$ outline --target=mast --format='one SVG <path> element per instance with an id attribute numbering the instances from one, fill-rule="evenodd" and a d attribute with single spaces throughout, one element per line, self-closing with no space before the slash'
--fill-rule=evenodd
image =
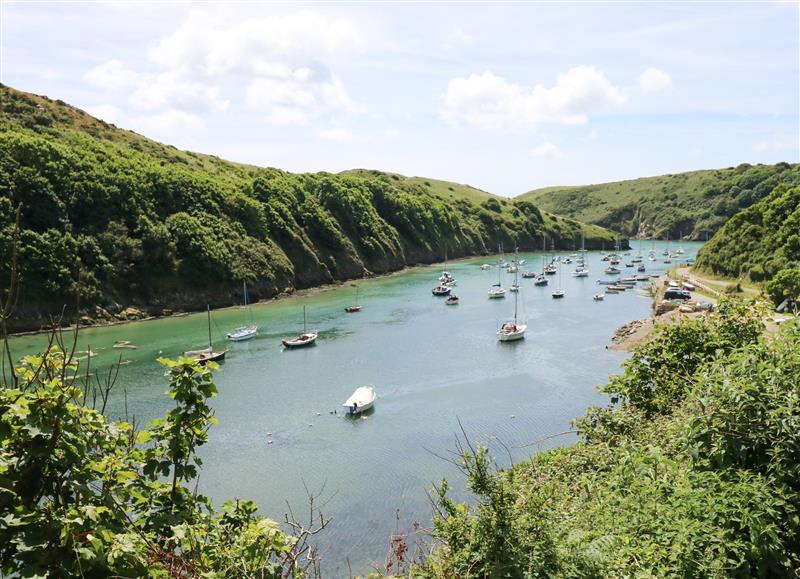
<path id="1" fill-rule="evenodd" d="M 303 334 L 305 334 L 307 333 L 306 326 L 306 306 L 303 306 L 304 327 Z"/>
<path id="2" fill-rule="evenodd" d="M 210 313 L 210 304 L 207 304 L 207 314 L 208 330 L 209 350 L 213 349 L 212 348 L 211 326 Z"/>

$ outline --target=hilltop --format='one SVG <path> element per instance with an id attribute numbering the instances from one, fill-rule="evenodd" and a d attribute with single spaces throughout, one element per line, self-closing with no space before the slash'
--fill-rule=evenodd
<path id="1" fill-rule="evenodd" d="M 705 239 L 711 236 L 734 214 L 766 197 L 781 183 L 800 184 L 800 164 L 779 163 L 775 165 L 755 165 L 745 164 L 724 169 L 696 171 L 591 185 L 551 187 L 533 190 L 519 196 L 514 199 L 529 201 L 546 210 L 582 221 L 612 228 L 627 236 L 638 237 Z"/>
<path id="2" fill-rule="evenodd" d="M 409 265 L 490 252 L 500 243 L 523 250 L 540 248 L 544 235 L 563 248 L 571 247 L 583 232 L 588 247 L 611 246 L 613 232 L 543 212 L 530 201 L 505 199 L 466 185 L 368 170 L 328 173 L 298 174 L 226 161 L 214 156 L 182 151 L 104 122 L 68 104 L 0 85 L 0 282 L 8 284 L 15 209 L 21 203 L 20 290 L 12 324 L 15 329 L 36 328 L 66 304 L 117 309 L 131 304 L 155 314 L 168 310 L 230 305 L 241 300 L 241 283 L 247 281 L 252 297 L 264 299 L 297 289 L 397 270 Z"/>

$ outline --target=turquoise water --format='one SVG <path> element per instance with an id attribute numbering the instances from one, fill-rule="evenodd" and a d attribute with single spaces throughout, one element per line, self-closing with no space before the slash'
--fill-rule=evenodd
<path id="1" fill-rule="evenodd" d="M 234 498 L 255 499 L 264 514 L 281 521 L 289 503 L 295 511 L 306 512 L 306 491 L 324 489 L 324 514 L 333 521 L 317 543 L 325 554 L 325 571 L 334 576 L 369 571 L 373 563 L 381 568 L 398 509 L 402 524 L 429 526 L 431 510 L 425 491 L 445 475 L 459 493 L 464 485 L 455 468 L 437 456 L 453 450 L 459 419 L 470 437 L 487 442 L 502 464 L 520 460 L 545 448 L 574 441 L 573 434 L 536 441 L 570 429 L 570 421 L 591 405 L 606 402 L 594 389 L 616 370 L 628 354 L 605 349 L 617 326 L 649 315 L 650 300 L 630 291 L 594 303 L 598 277 L 606 280 L 599 252 L 590 252 L 590 278 L 572 278 L 573 264 L 567 265 L 561 282 L 567 297 L 554 301 L 550 296 L 559 276 L 549 276 L 549 287 L 534 287 L 531 279 L 521 280 L 520 309 L 530 324 L 524 342 L 498 343 L 496 327 L 513 314 L 513 294 L 502 300 L 487 300 L 487 288 L 497 281 L 497 269 L 482 272 L 477 265 L 496 258 L 461 260 L 447 266 L 457 279 L 461 305 L 449 307 L 430 294 L 443 266 L 419 267 L 396 275 L 358 282 L 363 312 L 347 315 L 342 309 L 354 301 L 353 285 L 256 305 L 251 309 L 261 333 L 252 341 L 234 344 L 216 377 L 220 393 L 212 402 L 220 424 L 212 428 L 209 442 L 201 451 L 204 462 L 199 489 L 219 503 Z M 127 393 L 129 412 L 146 421 L 160 415 L 169 407 L 162 368 L 154 361 L 159 356 L 177 356 L 182 350 L 204 346 L 207 331 L 205 314 L 82 330 L 79 347 L 97 352 L 91 365 L 102 368 L 121 355 L 124 362 L 110 412 L 120 414 L 124 389 Z M 364 419 L 345 418 L 340 405 L 358 385 L 374 384 L 379 397 L 374 410 Z M 316 346 L 284 352 L 279 340 L 301 332 L 303 306 L 307 307 L 309 328 L 321 332 Z M 240 307 L 211 313 L 216 344 L 223 345 L 223 333 L 247 321 Z M 16 356 L 42 348 L 43 336 L 16 337 L 11 344 Z M 529 261 L 521 269 L 541 269 L 540 254 L 520 254 Z M 649 273 L 661 273 L 671 266 L 644 259 Z M 139 347 L 135 350 L 114 350 L 114 340 L 128 340 Z M 685 258 L 694 257 L 700 243 L 683 243 Z M 514 276 L 503 274 L 506 288 Z M 636 270 L 622 267 L 624 277 Z"/>

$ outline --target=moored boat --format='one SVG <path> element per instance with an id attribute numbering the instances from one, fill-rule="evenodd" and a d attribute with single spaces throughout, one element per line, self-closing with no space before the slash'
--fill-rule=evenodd
<path id="1" fill-rule="evenodd" d="M 451 294 L 445 301 L 446 306 L 447 305 L 456 305 L 458 304 L 460 300 L 459 296 L 455 295 L 456 294 Z"/>
<path id="2" fill-rule="evenodd" d="M 347 415 L 354 415 L 365 411 L 372 408 L 377 397 L 374 387 L 370 386 L 360 386 L 353 393 L 342 405 L 347 409 Z"/>
<path id="3" fill-rule="evenodd" d="M 283 346 L 289 348 L 296 348 L 310 345 L 314 343 L 318 337 L 318 333 L 314 331 L 308 332 L 306 325 L 306 309 L 304 305 L 303 312 L 303 333 L 294 338 L 280 340 Z"/>
<path id="4" fill-rule="evenodd" d="M 224 360 L 227 350 L 215 351 L 213 349 L 211 329 L 210 305 L 207 305 L 208 347 L 203 349 L 186 351 L 182 355 L 194 359 L 202 365 L 206 364 L 208 362 L 218 362 Z"/>

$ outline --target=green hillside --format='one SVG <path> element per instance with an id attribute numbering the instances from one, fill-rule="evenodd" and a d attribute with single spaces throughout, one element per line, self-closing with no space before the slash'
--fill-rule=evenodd
<path id="1" fill-rule="evenodd" d="M 610 246 L 612 232 L 547 214 L 528 201 L 503 199 L 464 185 L 366 170 L 339 174 L 295 174 L 225 161 L 216 157 L 179 150 L 110 125 L 64 103 L 0 86 L 0 283 L 8 284 L 15 209 L 21 203 L 20 289 L 12 322 L 16 329 L 35 328 L 65 305 L 101 306 L 114 308 L 133 304 L 156 314 L 165 309 L 193 309 L 237 303 L 243 279 L 254 297 L 266 298 L 289 290 L 395 270 L 418 263 L 493 251 L 498 243 L 527 249 L 540 248 L 542 234 L 554 239 L 557 247 L 571 247 L 584 230 L 588 247 Z"/>
<path id="2" fill-rule="evenodd" d="M 800 186 L 781 185 L 764 199 L 734 215 L 698 253 L 697 267 L 721 275 L 734 277 L 745 276 L 755 281 L 770 279 L 781 269 L 800 269 Z"/>
<path id="3" fill-rule="evenodd" d="M 733 168 L 697 171 L 585 186 L 550 187 L 531 191 L 515 199 L 530 201 L 550 212 L 615 229 L 628 236 L 637 236 L 675 239 L 680 235 L 693 239 L 704 239 L 714 233 L 735 213 L 765 197 L 780 183 L 800 184 L 800 165 L 779 164 L 773 165 L 755 165 L 743 164 Z"/>

